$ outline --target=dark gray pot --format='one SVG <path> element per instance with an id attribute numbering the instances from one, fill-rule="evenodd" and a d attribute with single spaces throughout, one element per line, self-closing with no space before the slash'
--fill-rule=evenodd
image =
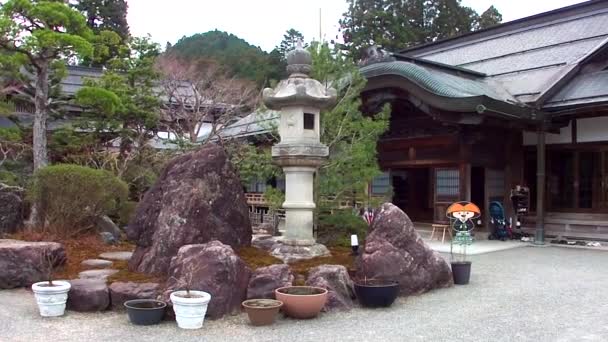
<path id="1" fill-rule="evenodd" d="M 127 310 L 128 316 L 131 322 L 136 325 L 151 325 L 158 324 L 163 318 L 167 304 L 165 302 L 152 299 L 137 299 L 126 301 L 124 304 Z"/>

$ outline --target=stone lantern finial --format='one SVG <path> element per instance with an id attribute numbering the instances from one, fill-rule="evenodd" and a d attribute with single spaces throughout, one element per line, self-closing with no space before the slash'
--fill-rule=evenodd
<path id="1" fill-rule="evenodd" d="M 290 75 L 290 77 L 300 77 L 304 76 L 309 75 L 312 69 L 312 59 L 311 54 L 304 47 L 301 39 L 297 41 L 295 49 L 291 50 L 286 54 L 287 66 L 287 71 Z"/>

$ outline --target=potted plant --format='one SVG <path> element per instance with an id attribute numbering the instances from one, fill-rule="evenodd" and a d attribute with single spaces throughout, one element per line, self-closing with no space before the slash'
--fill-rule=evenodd
<path id="1" fill-rule="evenodd" d="M 472 238 L 469 231 L 458 231 L 452 240 L 452 245 L 450 250 L 451 258 L 451 267 L 453 276 L 454 284 L 459 285 L 465 285 L 469 283 L 472 265 L 471 261 L 466 260 L 466 247 L 472 243 Z M 453 250 L 453 244 L 460 246 L 460 258 L 454 255 Z"/>
<path id="2" fill-rule="evenodd" d="M 136 325 L 154 325 L 160 323 L 164 316 L 166 305 L 166 303 L 162 301 L 151 299 L 135 299 L 133 300 L 128 300 L 123 304 L 127 310 L 129 320 Z"/>
<path id="3" fill-rule="evenodd" d="M 268 299 L 249 299 L 241 303 L 247 313 L 249 318 L 252 325 L 256 326 L 269 325 L 274 323 L 276 316 L 284 303 L 278 300 Z"/>
<path id="4" fill-rule="evenodd" d="M 471 232 L 475 228 L 474 219 L 480 217 L 481 212 L 478 206 L 473 203 L 466 201 L 452 203 L 446 210 L 446 215 L 450 220 L 452 229 L 455 233 L 450 243 L 451 265 L 454 283 L 458 285 L 464 285 L 469 283 L 471 271 L 471 262 L 466 260 L 466 247 L 472 244 Z M 454 257 L 453 248 L 454 244 L 460 246 L 460 260 Z"/>
<path id="5" fill-rule="evenodd" d="M 399 293 L 399 284 L 397 281 L 374 279 L 369 279 L 365 277 L 362 279 L 356 280 L 354 284 L 356 296 L 363 307 L 388 307 L 392 305 Z"/>
<path id="6" fill-rule="evenodd" d="M 53 280 L 54 276 L 53 272 L 55 265 L 60 264 L 61 260 L 58 254 L 54 254 L 51 250 L 47 249 L 41 253 L 40 262 L 44 275 L 47 280 L 35 283 L 31 286 L 34 293 L 41 317 L 54 317 L 64 315 L 69 291 L 71 287 L 70 283 L 66 281 Z"/>
<path id="7" fill-rule="evenodd" d="M 317 316 L 326 303 L 328 291 L 323 288 L 308 286 L 288 286 L 276 289 L 275 292 L 276 299 L 284 303 L 283 310 L 288 316 L 295 318 L 303 318 L 301 319 L 313 318 Z"/>
<path id="8" fill-rule="evenodd" d="M 170 299 L 173 305 L 173 309 L 175 313 L 177 323 L 180 328 L 187 329 L 198 329 L 202 328 L 207 309 L 211 296 L 208 292 L 191 290 L 194 275 L 199 269 L 194 264 L 190 264 L 187 268 L 183 279 L 178 280 L 178 286 L 180 285 L 186 290 L 175 291 L 170 294 Z"/>

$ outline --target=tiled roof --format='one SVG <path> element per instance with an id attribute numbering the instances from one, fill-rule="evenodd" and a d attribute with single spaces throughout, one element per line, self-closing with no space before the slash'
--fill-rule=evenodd
<path id="1" fill-rule="evenodd" d="M 266 111 L 256 111 L 240 119 L 234 123 L 221 130 L 219 134 L 223 137 L 228 138 L 239 138 L 270 133 L 279 125 L 279 112 L 268 110 Z M 199 142 L 207 139 L 208 133 L 199 137 Z"/>
<path id="2" fill-rule="evenodd" d="M 66 95 L 73 96 L 78 90 L 82 88 L 86 79 L 96 79 L 101 77 L 103 73 L 103 70 L 99 68 L 95 68 L 72 66 L 68 66 L 68 73 L 66 77 L 61 81 L 61 86 L 62 92 Z"/>
<path id="3" fill-rule="evenodd" d="M 388 83 L 390 78 L 398 77 L 403 78 L 394 85 L 401 87 L 422 101 L 436 108 L 456 112 L 476 112 L 482 114 L 487 108 L 496 113 L 505 113 L 505 118 L 531 118 L 531 110 L 512 96 L 500 85 L 483 75 L 465 73 L 439 65 L 420 63 L 416 60 L 404 61 L 398 59 L 368 64 L 360 69 L 362 75 L 371 80 L 377 77 L 385 77 Z M 373 90 L 378 84 L 371 81 L 366 89 Z M 384 86 L 384 82 L 380 82 L 380 86 Z"/>
<path id="4" fill-rule="evenodd" d="M 563 77 L 571 74 L 572 69 L 589 54 L 606 44 L 608 37 L 608 1 L 591 1 L 499 25 L 489 29 L 446 40 L 407 49 L 400 53 L 408 56 L 465 68 L 487 74 L 492 79 L 500 83 L 511 94 L 520 101 L 531 104 L 537 101 Z M 587 78 L 587 82 L 597 82 L 598 78 Z M 598 87 L 605 83 L 601 83 L 592 87 Z"/>
<path id="5" fill-rule="evenodd" d="M 596 72 L 579 74 L 575 77 L 563 88 L 554 96 L 546 102 L 545 107 L 548 108 L 562 106 L 582 105 L 600 102 L 608 102 L 608 69 Z"/>

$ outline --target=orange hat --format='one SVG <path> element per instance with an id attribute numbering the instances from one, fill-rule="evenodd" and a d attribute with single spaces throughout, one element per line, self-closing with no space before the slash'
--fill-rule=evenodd
<path id="1" fill-rule="evenodd" d="M 462 201 L 464 202 L 458 202 L 454 203 L 447 208 L 446 214 L 449 218 L 451 213 L 456 212 L 462 211 L 473 212 L 479 215 L 481 212 L 478 206 L 470 202 Z"/>

